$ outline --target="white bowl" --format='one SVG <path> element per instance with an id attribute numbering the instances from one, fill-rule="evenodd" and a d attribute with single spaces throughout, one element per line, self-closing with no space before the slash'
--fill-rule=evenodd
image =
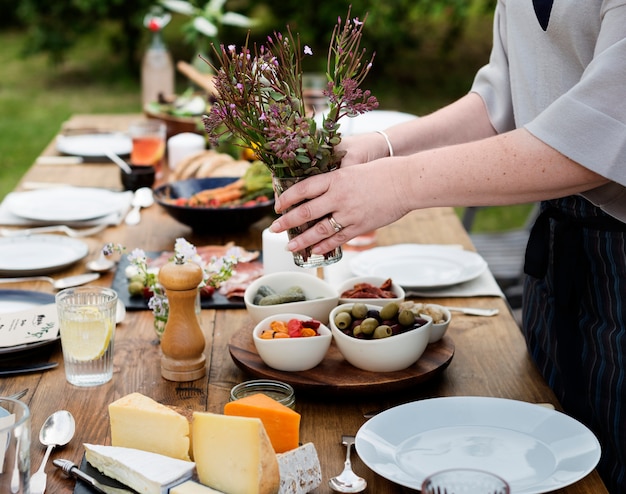
<path id="1" fill-rule="evenodd" d="M 351 309 L 354 303 L 340 305 L 331 311 L 329 318 L 329 324 L 336 344 L 343 357 L 352 365 L 363 370 L 375 372 L 391 372 L 403 370 L 412 365 L 422 356 L 428 344 L 433 320 L 426 316 L 427 323 L 420 327 L 403 333 L 379 339 L 360 339 L 347 335 L 337 327 L 334 321 L 337 313 L 343 310 Z M 379 306 L 367 304 L 368 309 L 379 310 Z"/>
<path id="2" fill-rule="evenodd" d="M 401 308 L 408 308 L 417 314 L 428 315 L 433 319 L 433 323 L 429 340 L 429 343 L 433 343 L 439 341 L 445 334 L 449 326 L 451 319 L 451 313 L 445 306 L 429 303 L 420 303 L 409 301 L 401 303 Z"/>
<path id="3" fill-rule="evenodd" d="M 338 303 L 338 291 L 327 282 L 310 274 L 293 272 L 279 272 L 262 276 L 251 283 L 244 293 L 244 302 L 251 318 L 255 324 L 269 316 L 283 313 L 293 313 L 305 315 L 318 320 L 324 324 L 328 324 L 328 316 L 330 312 Z M 267 285 L 275 291 L 280 293 L 294 286 L 298 286 L 302 288 L 306 297 L 306 301 L 294 302 L 263 306 L 254 304 L 254 297 L 262 285 Z"/>
<path id="4" fill-rule="evenodd" d="M 340 284 L 337 289 L 339 296 L 339 304 L 359 302 L 383 307 L 388 302 L 395 302 L 399 303 L 405 300 L 405 290 L 399 285 L 392 281 L 391 290 L 396 296 L 392 298 L 350 298 L 342 297 L 342 294 L 346 291 L 354 288 L 356 284 L 364 283 L 368 283 L 376 287 L 380 287 L 389 278 L 376 276 L 357 276 L 349 279 Z"/>
<path id="5" fill-rule="evenodd" d="M 289 372 L 306 371 L 318 365 L 324 358 L 330 346 L 332 339 L 332 334 L 329 328 L 322 324 L 317 328 L 318 336 L 274 339 L 264 339 L 260 337 L 264 330 L 269 329 L 271 321 L 283 321 L 287 322 L 292 319 L 305 320 L 313 319 L 310 316 L 292 313 L 284 313 L 269 316 L 256 325 L 253 331 L 253 340 L 258 353 L 265 364 L 274 369 Z"/>

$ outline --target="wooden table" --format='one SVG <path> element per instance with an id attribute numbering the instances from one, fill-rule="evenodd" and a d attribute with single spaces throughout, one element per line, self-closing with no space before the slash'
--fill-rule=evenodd
<path id="1" fill-rule="evenodd" d="M 250 378 L 236 367 L 229 354 L 228 341 L 232 334 L 250 323 L 245 310 L 205 310 L 202 314 L 202 327 L 206 337 L 207 377 L 193 382 L 175 383 L 161 378 L 159 346 L 155 342 L 151 311 L 132 311 L 118 328 L 115 337 L 114 377 L 110 383 L 97 388 L 79 388 L 69 385 L 65 379 L 60 345 L 51 345 L 48 358 L 61 364 L 56 369 L 41 373 L 0 379 L 0 396 L 13 393 L 24 388 L 30 389 L 25 399 L 32 411 L 32 470 L 38 468 L 44 452 L 36 436 L 46 416 L 59 409 L 68 409 L 76 418 L 76 435 L 68 446 L 54 450 L 51 458 L 67 458 L 79 463 L 83 455 L 82 443 L 108 444 L 110 440 L 107 405 L 121 396 L 137 391 L 165 404 L 221 413 L 234 385 Z M 474 317 L 455 314 L 448 333 L 457 348 L 449 367 L 434 379 L 401 392 L 378 393 L 374 396 L 321 397 L 296 394 L 296 409 L 302 415 L 301 440 L 314 442 L 321 461 L 324 481 L 317 493 L 331 492 L 327 485 L 327 479 L 341 471 L 346 449 L 340 444 L 341 434 L 355 434 L 365 421 L 363 413 L 421 399 L 442 396 L 493 396 L 533 402 L 549 402 L 559 407 L 557 400 L 538 373 L 527 353 L 524 341 L 505 301 L 496 297 L 479 297 L 467 299 L 437 299 L 438 303 L 500 308 L 500 315 L 493 317 Z M 184 237 L 195 245 L 218 244 L 231 240 L 246 248 L 260 248 L 261 233 L 271 220 L 262 220 L 245 232 L 226 236 L 218 235 L 196 236 L 186 227 L 171 218 L 156 204 L 143 212 L 143 222 L 133 227 L 121 225 L 84 240 L 90 245 L 89 259 L 98 255 L 103 242 L 118 242 L 130 249 L 138 247 L 148 251 L 172 250 L 176 237 Z M 437 208 L 413 213 L 377 233 L 378 245 L 410 242 L 460 244 L 472 250 L 471 241 L 451 208 Z M 18 190 L 27 182 L 59 182 L 85 186 L 121 187 L 116 165 L 98 163 L 77 165 L 35 165 L 24 176 Z M 137 115 L 77 115 L 64 126 L 125 130 Z M 353 464 L 356 471 L 368 480 L 368 492 L 379 494 L 410 491 L 374 474 L 353 454 Z M 595 470 L 586 478 L 558 492 L 599 494 L 607 492 Z M 72 493 L 74 483 L 56 469 L 50 461 L 48 465 L 48 493 Z M 48 283 L 12 284 L 10 288 L 53 292 Z M 58 277 L 85 271 L 84 261 L 54 276 Z M 113 275 L 109 273 L 96 283 L 110 287 Z M 43 155 L 56 155 L 53 141 L 44 151 Z"/>

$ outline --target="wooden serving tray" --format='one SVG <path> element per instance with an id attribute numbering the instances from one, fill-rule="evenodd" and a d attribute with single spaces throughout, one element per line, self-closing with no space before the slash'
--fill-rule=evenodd
<path id="1" fill-rule="evenodd" d="M 253 327 L 245 327 L 234 333 L 229 342 L 230 356 L 238 367 L 256 378 L 272 379 L 288 383 L 296 390 L 310 392 L 366 394 L 400 390 L 431 379 L 448 366 L 454 354 L 454 344 L 451 338 L 446 335 L 438 342 L 428 345 L 422 357 L 413 365 L 401 371 L 380 373 L 361 370 L 348 363 L 343 357 L 333 341 L 324 360 L 315 368 L 301 372 L 286 372 L 273 369 L 267 366 L 257 353 L 252 336 Z"/>

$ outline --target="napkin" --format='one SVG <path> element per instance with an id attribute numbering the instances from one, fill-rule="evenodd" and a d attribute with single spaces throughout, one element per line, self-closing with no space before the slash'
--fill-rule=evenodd
<path id="1" fill-rule="evenodd" d="M 505 296 L 488 267 L 481 275 L 469 281 L 445 287 L 433 289 L 405 289 L 407 297 L 442 298 L 495 296 L 504 298 Z M 350 260 L 363 251 L 351 251 L 344 248 L 342 260 L 337 263 L 324 268 L 324 279 L 333 286 L 337 287 L 345 280 L 355 276 L 350 269 Z M 461 249 L 461 245 L 433 245 L 433 247 Z"/>
<path id="2" fill-rule="evenodd" d="M 79 227 L 93 226 L 102 224 L 109 225 L 119 225 L 130 208 L 133 195 L 132 191 L 118 192 L 119 209 L 115 212 L 103 217 L 80 221 L 65 222 L 68 226 Z M 64 223 L 62 222 L 44 222 L 21 217 L 16 215 L 11 212 L 10 204 L 13 199 L 21 194 L 21 192 L 12 192 L 7 195 L 0 205 L 0 225 L 13 226 L 38 226 Z"/>
<path id="3" fill-rule="evenodd" d="M 59 334 L 59 325 L 56 304 L 52 303 L 31 308 L 18 312 L 4 313 L 0 313 L 0 347 L 6 348 L 31 343 L 53 340 L 57 339 Z"/>

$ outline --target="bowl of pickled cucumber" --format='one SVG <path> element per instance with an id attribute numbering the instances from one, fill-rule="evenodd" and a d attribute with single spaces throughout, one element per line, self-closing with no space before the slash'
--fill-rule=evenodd
<path id="1" fill-rule="evenodd" d="M 353 366 L 363 370 L 374 372 L 393 372 L 403 370 L 416 363 L 424 352 L 428 344 L 432 327 L 432 317 L 425 315 L 417 315 L 409 310 L 400 310 L 400 303 L 390 302 L 383 306 L 355 302 L 339 305 L 330 312 L 329 324 L 336 346 L 344 358 Z"/>
<path id="2" fill-rule="evenodd" d="M 327 282 L 310 273 L 286 272 L 279 272 L 261 276 L 249 285 L 244 294 L 244 303 L 252 321 L 256 324 L 268 317 L 276 314 L 293 313 L 301 314 L 315 319 L 324 324 L 328 323 L 330 311 L 337 306 L 339 297 L 338 291 Z"/>

